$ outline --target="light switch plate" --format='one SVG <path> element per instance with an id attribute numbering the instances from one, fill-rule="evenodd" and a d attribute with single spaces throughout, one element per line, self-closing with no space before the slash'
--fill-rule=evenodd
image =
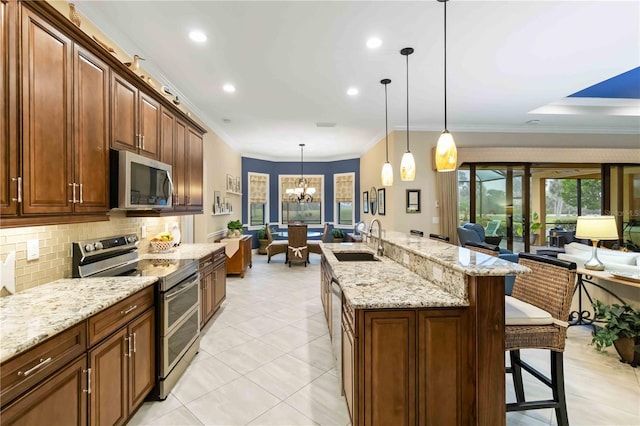
<path id="1" fill-rule="evenodd" d="M 434 266 L 432 270 L 434 280 L 438 281 L 442 281 L 443 277 L 443 271 L 440 267 L 436 267 Z"/>
<path id="2" fill-rule="evenodd" d="M 27 260 L 34 260 L 39 258 L 39 243 L 38 239 L 30 239 L 32 240 L 27 240 Z"/>
<path id="3" fill-rule="evenodd" d="M 146 238 L 146 227 L 147 226 L 143 225 L 141 227 L 141 237 L 142 239 Z"/>

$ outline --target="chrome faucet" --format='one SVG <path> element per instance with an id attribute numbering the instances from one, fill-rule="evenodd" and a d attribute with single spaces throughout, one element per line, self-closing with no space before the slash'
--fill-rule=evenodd
<path id="1" fill-rule="evenodd" d="M 383 247 L 381 241 L 381 237 L 382 229 L 380 221 L 377 218 L 372 220 L 369 230 L 369 234 L 373 237 L 372 229 L 373 231 L 373 226 L 377 221 L 378 227 L 378 238 L 377 255 L 382 256 L 383 256 L 384 252 Z"/>

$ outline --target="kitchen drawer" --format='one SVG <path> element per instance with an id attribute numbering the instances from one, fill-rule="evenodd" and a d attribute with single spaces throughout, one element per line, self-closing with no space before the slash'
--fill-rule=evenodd
<path id="1" fill-rule="evenodd" d="M 220 248 L 213 253 L 213 260 L 215 265 L 217 266 L 225 262 L 226 257 L 224 248 Z"/>
<path id="2" fill-rule="evenodd" d="M 345 298 L 343 294 L 342 307 L 342 315 L 343 325 L 346 325 L 348 327 L 352 334 L 356 335 L 354 326 L 355 320 L 355 313 L 353 307 L 347 303 Z"/>
<path id="3" fill-rule="evenodd" d="M 150 286 L 134 294 L 88 319 L 89 326 L 88 331 L 90 347 L 117 330 L 119 328 L 129 322 L 152 306 L 154 305 L 154 286 Z"/>
<path id="4" fill-rule="evenodd" d="M 204 269 L 209 267 L 213 265 L 214 263 L 213 255 L 211 254 L 210 254 L 206 256 L 199 259 L 199 271 L 202 275 Z"/>
<path id="5" fill-rule="evenodd" d="M 0 368 L 1 378 L 0 404 L 3 407 L 35 385 L 56 372 L 66 364 L 86 351 L 87 345 L 87 325 L 84 321 L 59 334 L 54 336 L 14 358 L 3 363 Z"/>

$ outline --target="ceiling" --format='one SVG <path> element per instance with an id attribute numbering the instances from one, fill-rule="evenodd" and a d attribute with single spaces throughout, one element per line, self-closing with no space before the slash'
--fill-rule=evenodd
<path id="1" fill-rule="evenodd" d="M 384 89 L 379 80 L 388 77 L 389 130 L 406 130 L 406 59 L 398 51 L 407 46 L 416 50 L 409 58 L 409 129 L 442 131 L 444 118 L 443 4 L 436 1 L 196 1 L 75 1 L 78 9 L 127 53 L 145 58 L 144 68 L 180 97 L 181 102 L 243 156 L 284 161 L 299 159 L 299 143 L 305 143 L 305 159 L 320 161 L 359 157 L 385 136 Z M 597 92 L 598 98 L 571 95 L 640 66 L 640 1 L 507 1 L 453 0 L 447 3 L 448 128 L 452 131 L 640 134 L 639 78 L 626 78 L 631 95 L 607 99 L 607 90 Z M 197 45 L 187 37 L 192 28 L 205 32 L 208 41 Z M 383 40 L 379 49 L 368 49 L 364 42 L 373 35 Z M 232 82 L 237 92 L 225 93 L 221 86 Z M 346 91 L 351 86 L 359 88 L 359 95 L 347 96 Z M 317 127 L 317 123 L 335 123 L 335 127 Z"/>

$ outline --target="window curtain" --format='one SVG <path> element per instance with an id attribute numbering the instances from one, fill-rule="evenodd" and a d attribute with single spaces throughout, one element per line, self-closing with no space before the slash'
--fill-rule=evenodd
<path id="1" fill-rule="evenodd" d="M 353 174 L 346 174 L 344 175 L 337 175 L 336 179 L 335 198 L 336 202 L 353 202 Z"/>
<path id="2" fill-rule="evenodd" d="M 439 201 L 440 234 L 449 237 L 451 242 L 457 242 L 457 229 L 459 221 L 458 202 L 458 193 L 457 170 L 452 172 L 440 172 L 436 173 L 436 177 L 437 197 Z"/>
<path id="3" fill-rule="evenodd" d="M 268 175 L 251 174 L 249 177 L 249 185 L 250 203 L 261 204 L 267 204 L 267 197 Z"/>

